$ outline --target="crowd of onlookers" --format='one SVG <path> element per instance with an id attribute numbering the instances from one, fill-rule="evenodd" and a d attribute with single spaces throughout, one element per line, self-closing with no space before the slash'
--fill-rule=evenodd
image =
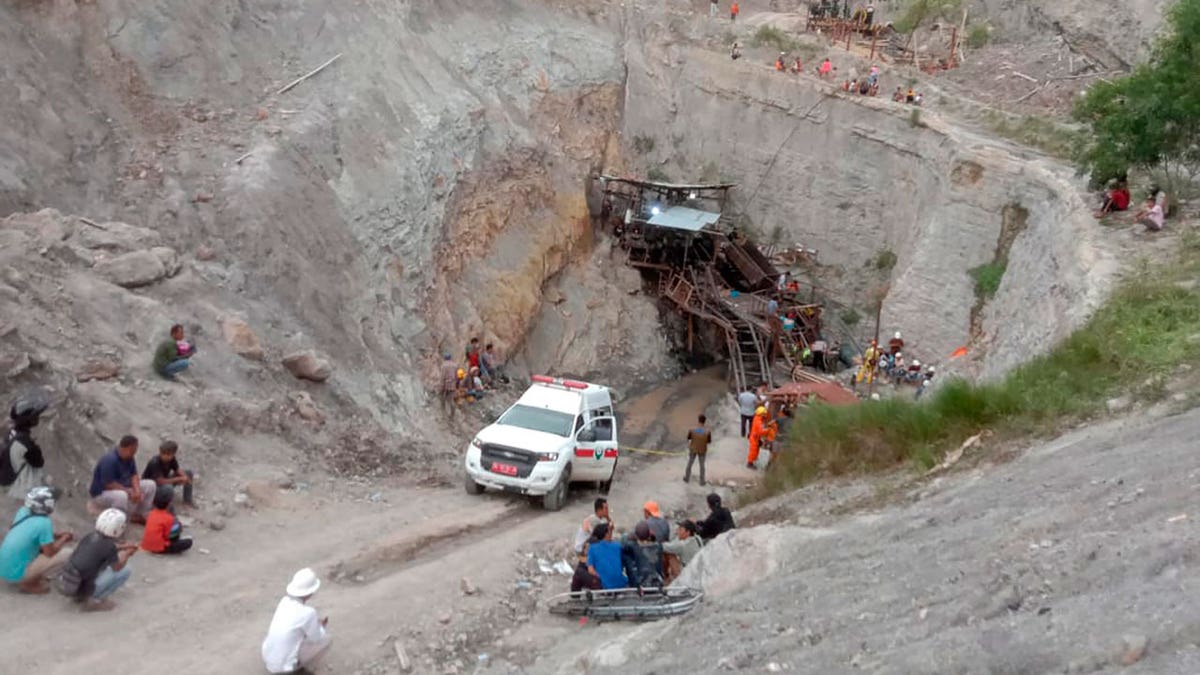
<path id="1" fill-rule="evenodd" d="M 488 342 L 481 349 L 479 337 L 472 337 L 464 351 L 464 359 L 457 363 L 450 352 L 444 352 L 440 375 L 440 396 L 443 412 L 454 412 L 460 406 L 478 401 L 498 385 L 508 381 L 493 343 Z"/>

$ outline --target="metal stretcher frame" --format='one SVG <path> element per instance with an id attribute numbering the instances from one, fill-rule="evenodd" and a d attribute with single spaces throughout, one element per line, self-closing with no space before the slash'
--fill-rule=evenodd
<path id="1" fill-rule="evenodd" d="M 556 595 L 548 600 L 550 613 L 568 616 L 579 616 L 602 620 L 619 620 L 642 621 L 655 620 L 683 614 L 691 610 L 704 597 L 701 590 L 685 587 L 670 587 L 666 588 L 643 589 L 633 588 L 567 593 Z"/>

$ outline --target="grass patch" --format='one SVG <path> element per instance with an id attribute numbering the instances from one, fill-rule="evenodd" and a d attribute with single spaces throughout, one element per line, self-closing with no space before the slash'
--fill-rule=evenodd
<path id="1" fill-rule="evenodd" d="M 988 42 L 990 38 L 990 28 L 985 24 L 976 23 L 970 26 L 966 39 L 967 46 L 973 49 L 978 49 L 984 47 Z"/>
<path id="2" fill-rule="evenodd" d="M 840 317 L 843 323 L 848 327 L 852 327 L 858 324 L 862 318 L 860 314 L 854 308 L 848 308 L 841 313 Z"/>
<path id="3" fill-rule="evenodd" d="M 635 152 L 640 155 L 647 155 L 653 152 L 656 146 L 656 141 L 654 137 L 646 135 L 635 135 L 632 140 L 632 145 Z"/>
<path id="4" fill-rule="evenodd" d="M 801 50 L 803 46 L 800 42 L 784 31 L 776 27 L 768 25 L 763 25 L 755 32 L 750 41 L 750 45 L 754 47 L 771 47 L 778 51 L 791 53 Z"/>
<path id="5" fill-rule="evenodd" d="M 876 256 L 871 260 L 870 264 L 875 269 L 881 271 L 889 271 L 894 268 L 898 259 L 896 254 L 889 249 L 885 249 L 878 252 Z"/>
<path id="6" fill-rule="evenodd" d="M 998 290 L 1007 266 L 1007 260 L 999 260 L 972 268 L 969 272 L 975 282 L 975 293 L 977 298 L 984 300 L 992 299 Z"/>
<path id="7" fill-rule="evenodd" d="M 1076 127 L 1060 123 L 1044 117 L 1032 115 L 1014 119 L 1000 113 L 989 112 L 987 116 L 988 125 L 997 135 L 1027 146 L 1035 148 L 1049 155 L 1067 160 L 1071 159 L 1082 138 L 1080 130 Z"/>
<path id="8" fill-rule="evenodd" d="M 1126 394 L 1140 400 L 1155 401 L 1166 397 L 1166 380 L 1181 363 L 1194 363 L 1200 356 L 1200 291 L 1175 284 L 1200 275 L 1200 251 L 1182 246 L 1178 262 L 1145 271 L 1120 287 L 1086 324 L 1046 355 L 1038 357 L 996 382 L 975 384 L 959 380 L 943 382 L 919 402 L 902 397 L 845 407 L 814 406 L 798 416 L 787 439 L 787 448 L 766 476 L 758 495 L 764 496 L 792 489 L 817 477 L 878 471 L 908 464 L 921 471 L 930 468 L 966 438 L 987 427 L 1003 438 L 1055 432 L 1067 425 L 1103 413 L 1106 399 Z"/>
<path id="9" fill-rule="evenodd" d="M 647 172 L 647 180 L 654 182 L 670 182 L 671 180 L 670 176 L 665 171 L 658 167 L 652 167 Z"/>

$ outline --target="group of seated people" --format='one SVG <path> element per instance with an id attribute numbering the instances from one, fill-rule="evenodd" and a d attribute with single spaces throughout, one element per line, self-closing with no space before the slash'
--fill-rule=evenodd
<path id="1" fill-rule="evenodd" d="M 877 96 L 879 89 L 879 76 L 880 70 L 877 65 L 872 65 L 867 77 L 863 78 L 853 78 L 843 82 L 842 89 L 848 92 L 868 96 Z"/>
<path id="2" fill-rule="evenodd" d="M 465 367 L 457 368 L 456 403 L 471 403 L 482 398 L 499 383 L 507 382 L 507 378 L 501 373 L 497 355 L 493 344 L 489 342 L 481 350 L 479 338 L 472 338 L 465 350 Z"/>
<path id="3" fill-rule="evenodd" d="M 897 86 L 892 97 L 893 101 L 921 106 L 923 102 L 923 94 L 916 91 L 911 87 L 905 92 L 902 87 Z"/>
<path id="4" fill-rule="evenodd" d="M 684 520 L 676 524 L 673 537 L 671 524 L 664 518 L 656 502 L 650 501 L 643 506 L 643 517 L 630 532 L 621 537 L 617 536 L 606 498 L 597 498 L 594 503 L 594 512 L 585 519 L 576 534 L 574 545 L 579 560 L 571 584 L 571 592 L 587 590 L 610 590 L 628 588 L 655 588 L 669 585 L 698 554 L 706 541 L 736 527 L 731 512 L 722 505 L 720 496 L 713 492 L 706 498 L 711 513 L 701 521 Z"/>
<path id="5" fill-rule="evenodd" d="M 0 578 L 27 594 L 44 594 L 55 588 L 90 611 L 107 610 L 115 606 L 110 598 L 132 575 L 127 561 L 140 549 L 155 554 L 179 554 L 191 548 L 191 540 L 182 536 L 183 527 L 174 512 L 174 487 L 182 486 L 185 504 L 191 502 L 192 473 L 180 471 L 176 457 L 178 444 L 166 440 L 139 478 L 134 456 L 137 449 L 137 437 L 126 436 L 97 462 L 90 487 L 88 509 L 97 515 L 93 531 L 78 539 L 73 532 L 56 530 L 51 521 L 59 491 L 40 484 L 29 489 L 0 545 Z M 140 544 L 122 540 L 129 522 L 145 525 Z M 27 433 L 35 425 L 43 408 L 34 412 L 34 419 L 19 420 Z"/>
<path id="6" fill-rule="evenodd" d="M 1142 207 L 1134 216 L 1134 222 L 1143 225 L 1147 231 L 1155 232 L 1162 230 L 1166 216 L 1167 198 L 1165 191 L 1156 186 L 1151 186 L 1148 192 Z M 1095 217 L 1099 218 L 1113 213 L 1126 211 L 1131 203 L 1131 194 L 1126 180 L 1122 178 L 1111 181 L 1105 191 L 1101 208 L 1095 213 Z"/>

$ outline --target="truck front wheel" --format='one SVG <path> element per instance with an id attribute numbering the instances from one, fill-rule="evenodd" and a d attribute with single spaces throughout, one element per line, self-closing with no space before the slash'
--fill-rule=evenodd
<path id="1" fill-rule="evenodd" d="M 480 495 L 485 491 L 485 487 L 475 482 L 469 474 L 465 476 L 464 486 L 467 493 L 473 495 Z"/>
<path id="2" fill-rule="evenodd" d="M 543 497 L 543 506 L 546 511 L 558 511 L 563 507 L 567 499 L 569 489 L 570 465 L 567 466 L 555 487 Z"/>

